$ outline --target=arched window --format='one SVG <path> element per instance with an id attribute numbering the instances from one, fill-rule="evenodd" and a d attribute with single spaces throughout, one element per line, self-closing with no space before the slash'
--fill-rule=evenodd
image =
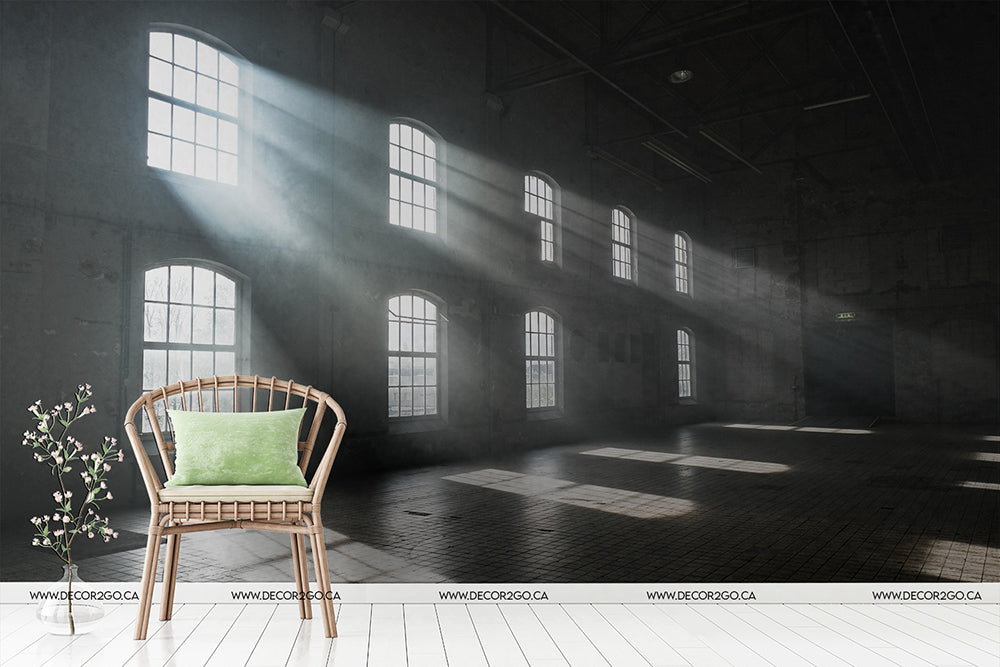
<path id="1" fill-rule="evenodd" d="M 695 399 L 694 348 L 693 336 L 688 329 L 677 329 L 678 395 L 680 399 Z"/>
<path id="2" fill-rule="evenodd" d="M 541 174 L 526 174 L 524 178 L 524 211 L 538 221 L 539 237 L 539 259 L 543 262 L 558 264 L 559 258 L 561 229 L 559 228 L 558 189 L 548 177 Z"/>
<path id="3" fill-rule="evenodd" d="M 242 370 L 249 342 L 245 330 L 248 317 L 245 281 L 229 270 L 214 265 L 187 260 L 154 267 L 144 272 L 142 383 L 144 391 L 183 380 L 216 375 L 230 375 Z"/>
<path id="4" fill-rule="evenodd" d="M 634 216 L 625 207 L 617 207 L 612 210 L 612 273 L 614 277 L 633 282 L 635 273 L 634 268 Z"/>
<path id="5" fill-rule="evenodd" d="M 691 268 L 690 239 L 686 234 L 679 232 L 674 234 L 675 266 L 675 292 L 686 294 L 691 294 Z"/>
<path id="6" fill-rule="evenodd" d="M 238 183 L 239 151 L 239 100 L 241 61 L 235 54 L 221 49 L 221 43 L 209 43 L 178 32 L 153 29 L 149 34 L 149 57 L 147 164 L 151 167 L 232 185 Z"/>
<path id="7" fill-rule="evenodd" d="M 434 234 L 439 232 L 439 168 L 440 152 L 437 139 L 428 132 L 410 122 L 391 122 L 389 129 L 389 222 L 394 225 Z"/>
<path id="8" fill-rule="evenodd" d="M 441 356 L 443 333 L 443 320 L 438 305 L 418 293 L 411 292 L 393 296 L 388 303 L 388 417 L 393 418 L 439 415 L 441 403 Z"/>
<path id="9" fill-rule="evenodd" d="M 530 409 L 553 408 L 558 406 L 559 398 L 559 333 L 556 319 L 550 314 L 540 311 L 531 311 L 525 314 L 525 329 L 526 408 Z"/>

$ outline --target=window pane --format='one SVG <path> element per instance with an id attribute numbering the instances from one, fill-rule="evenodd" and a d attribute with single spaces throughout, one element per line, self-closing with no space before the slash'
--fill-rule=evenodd
<path id="1" fill-rule="evenodd" d="M 145 282 L 144 295 L 146 300 L 150 300 L 167 302 L 167 290 L 169 271 L 167 266 L 146 270 L 145 277 Z"/>
<path id="2" fill-rule="evenodd" d="M 217 128 L 218 122 L 216 118 L 210 115 L 202 113 L 198 113 L 196 123 L 196 135 L 197 143 L 209 147 L 216 147 L 218 135 Z"/>
<path id="3" fill-rule="evenodd" d="M 236 124 L 221 118 L 218 122 L 218 146 L 220 149 L 230 153 L 238 154 L 238 129 Z"/>
<path id="4" fill-rule="evenodd" d="M 222 81 L 234 86 L 238 85 L 238 67 L 235 61 L 228 55 L 219 53 L 219 77 Z"/>
<path id="5" fill-rule="evenodd" d="M 168 350 L 168 363 L 167 384 L 171 384 L 185 379 L 189 379 L 191 375 L 191 353 L 187 350 Z"/>
<path id="6" fill-rule="evenodd" d="M 192 342 L 198 344 L 213 344 L 214 313 L 212 307 L 193 307 L 192 334 Z"/>
<path id="7" fill-rule="evenodd" d="M 153 132 L 166 135 L 170 135 L 172 126 L 171 113 L 171 104 L 149 97 L 148 116 L 148 129 Z"/>
<path id="8" fill-rule="evenodd" d="M 151 342 L 165 342 L 167 339 L 167 306 L 164 304 L 152 303 L 146 303 L 144 309 L 144 341 Z"/>
<path id="9" fill-rule="evenodd" d="M 178 64 L 193 70 L 196 66 L 196 53 L 195 49 L 196 43 L 193 39 L 180 35 L 174 35 L 174 62 Z"/>
<path id="10" fill-rule="evenodd" d="M 201 75 L 197 75 L 197 103 L 209 109 L 216 110 L 218 103 L 218 84 L 215 79 Z"/>
<path id="11" fill-rule="evenodd" d="M 152 133 L 148 133 L 147 164 L 148 166 L 161 169 L 170 169 L 171 163 L 171 141 L 169 137 Z"/>
<path id="12" fill-rule="evenodd" d="M 196 176 L 212 180 L 216 180 L 217 155 L 214 149 L 202 146 L 196 146 Z"/>
<path id="13" fill-rule="evenodd" d="M 216 294 L 215 300 L 216 306 L 233 308 L 236 306 L 235 299 L 235 282 L 232 280 L 220 274 L 216 274 Z"/>
<path id="14" fill-rule="evenodd" d="M 179 303 L 190 304 L 192 301 L 192 266 L 171 266 L 170 269 L 170 301 L 173 303 Z"/>
<path id="15" fill-rule="evenodd" d="M 171 33 L 159 32 L 150 32 L 149 51 L 150 55 L 165 60 L 172 60 L 173 56 L 172 47 L 172 40 L 173 36 Z"/>
<path id="16" fill-rule="evenodd" d="M 171 96 L 173 80 L 172 67 L 169 63 L 153 58 L 149 59 L 149 90 Z"/>
<path id="17" fill-rule="evenodd" d="M 219 345 L 235 345 L 235 311 L 227 309 L 217 309 L 215 320 L 215 343 Z"/>
<path id="18" fill-rule="evenodd" d="M 403 386 L 413 386 L 413 364 L 412 366 L 413 359 L 410 357 L 400 357 L 400 384 Z"/>
<path id="19" fill-rule="evenodd" d="M 172 343 L 191 343 L 191 306 L 171 305 L 169 309 L 169 332 L 168 341 Z"/>
<path id="20" fill-rule="evenodd" d="M 192 303 L 200 305 L 214 305 L 215 274 L 213 271 L 199 267 L 194 267 L 193 272 L 193 298 Z"/>
<path id="21" fill-rule="evenodd" d="M 173 136 L 178 139 L 193 142 L 195 138 L 195 114 L 192 110 L 177 106 L 173 106 Z"/>
<path id="22" fill-rule="evenodd" d="M 184 101 L 192 103 L 196 102 L 196 90 L 195 73 L 175 66 L 173 69 L 173 96 Z"/>
<path id="23" fill-rule="evenodd" d="M 194 174 L 194 144 L 176 140 L 172 141 L 173 160 L 172 158 L 172 170 L 179 173 L 190 175 Z"/>
<path id="24" fill-rule="evenodd" d="M 395 356 L 389 356 L 388 361 L 388 383 L 390 387 L 400 385 L 400 358 Z"/>
<path id="25" fill-rule="evenodd" d="M 143 390 L 148 390 L 157 387 L 165 385 L 167 378 L 167 354 L 166 350 L 156 350 L 146 349 L 143 353 Z"/>
<path id="26" fill-rule="evenodd" d="M 217 77 L 218 73 L 218 51 L 208 45 L 199 42 L 197 46 L 197 57 L 198 55 L 197 68 L 198 72 L 213 77 Z"/>
<path id="27" fill-rule="evenodd" d="M 238 88 L 232 85 L 223 83 L 219 85 L 218 94 L 218 110 L 222 113 L 232 116 L 238 116 Z"/>
<path id="28" fill-rule="evenodd" d="M 205 378 L 210 377 L 215 374 L 214 363 L 214 353 L 210 351 L 194 351 L 192 354 L 192 378 L 197 377 Z"/>

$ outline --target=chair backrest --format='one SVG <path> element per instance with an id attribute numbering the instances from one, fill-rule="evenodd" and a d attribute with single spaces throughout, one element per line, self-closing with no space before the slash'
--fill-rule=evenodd
<path id="1" fill-rule="evenodd" d="M 305 474 L 325 417 L 332 414 L 337 419 L 330 441 L 309 486 L 321 497 L 346 426 L 346 418 L 340 406 L 329 394 L 295 382 L 257 376 L 231 375 L 182 381 L 145 392 L 132 405 L 126 414 L 125 427 L 140 466 L 152 503 L 162 485 L 145 452 L 141 435 L 153 436 L 168 480 L 174 475 L 171 453 L 174 449 L 172 430 L 166 409 L 210 412 L 263 412 L 306 407 L 298 442 L 300 470 Z"/>

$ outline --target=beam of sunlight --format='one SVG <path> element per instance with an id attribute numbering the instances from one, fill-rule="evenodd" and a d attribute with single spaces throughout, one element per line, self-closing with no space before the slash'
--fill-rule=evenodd
<path id="1" fill-rule="evenodd" d="M 569 481 L 496 469 L 485 469 L 443 477 L 446 480 L 553 502 L 645 519 L 679 516 L 695 509 L 695 503 L 688 500 L 655 495 L 608 487 L 576 483 Z"/>
<path id="2" fill-rule="evenodd" d="M 723 458 L 626 449 L 622 448 L 607 447 L 580 453 L 589 455 L 659 463 L 668 462 L 673 464 L 754 473 L 770 473 L 785 472 L 791 469 L 787 465 L 775 463 Z"/>
<path id="3" fill-rule="evenodd" d="M 959 483 L 959 487 L 984 490 L 1000 491 L 1000 483 L 993 483 L 970 481 L 964 481 Z"/>
<path id="4" fill-rule="evenodd" d="M 993 462 L 1000 463 L 1000 453 L 994 452 L 974 452 L 969 455 L 973 460 L 977 460 Z"/>
<path id="5" fill-rule="evenodd" d="M 759 430 L 786 431 L 795 431 L 821 433 L 856 434 L 871 434 L 876 432 L 868 429 L 837 428 L 827 427 L 799 427 L 784 425 L 754 424 L 735 423 L 722 425 L 726 428 L 733 428 Z"/>
<path id="6" fill-rule="evenodd" d="M 986 441 L 996 442 L 1000 442 L 1000 435 L 984 435 L 983 434 L 982 439 Z"/>

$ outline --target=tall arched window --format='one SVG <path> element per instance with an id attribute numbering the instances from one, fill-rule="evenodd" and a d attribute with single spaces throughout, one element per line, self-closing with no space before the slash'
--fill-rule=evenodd
<path id="1" fill-rule="evenodd" d="M 694 399 L 695 395 L 694 366 L 694 350 L 693 337 L 688 329 L 677 329 L 677 336 L 678 391 L 678 398 L 683 399 Z"/>
<path id="2" fill-rule="evenodd" d="M 539 233 L 539 258 L 542 262 L 553 263 L 559 263 L 560 238 L 558 201 L 558 189 L 548 177 L 540 174 L 526 174 L 524 178 L 524 210 L 537 221 Z"/>
<path id="3" fill-rule="evenodd" d="M 691 272 L 690 239 L 686 234 L 679 232 L 674 234 L 675 266 L 675 289 L 678 293 L 691 294 Z"/>
<path id="4" fill-rule="evenodd" d="M 220 49 L 221 43 L 211 44 L 178 32 L 153 29 L 149 34 L 149 62 L 147 164 L 151 167 L 228 184 L 236 184 L 238 180 L 239 152 L 239 96 L 241 72 L 240 59 L 234 54 Z"/>
<path id="5" fill-rule="evenodd" d="M 634 280 L 634 217 L 625 207 L 617 207 L 612 210 L 612 272 L 614 277 L 630 281 Z"/>
<path id="6" fill-rule="evenodd" d="M 541 311 L 531 311 L 525 314 L 524 322 L 526 386 L 526 407 L 530 409 L 553 408 L 558 406 L 559 396 L 559 346 L 557 321 L 552 315 Z"/>
<path id="7" fill-rule="evenodd" d="M 434 234 L 439 231 L 439 165 L 440 153 L 437 140 L 428 132 L 411 123 L 399 121 L 391 123 L 389 129 L 389 222 L 394 225 Z"/>
<path id="8" fill-rule="evenodd" d="M 417 293 L 405 293 L 390 298 L 388 304 L 388 417 L 393 418 L 436 415 L 440 413 L 441 374 L 442 320 L 439 306 L 432 301 Z"/>
<path id="9" fill-rule="evenodd" d="M 188 379 L 233 374 L 242 369 L 248 347 L 245 324 L 248 319 L 245 282 L 234 273 L 211 264 L 185 261 L 153 267 L 144 272 L 142 391 Z"/>

